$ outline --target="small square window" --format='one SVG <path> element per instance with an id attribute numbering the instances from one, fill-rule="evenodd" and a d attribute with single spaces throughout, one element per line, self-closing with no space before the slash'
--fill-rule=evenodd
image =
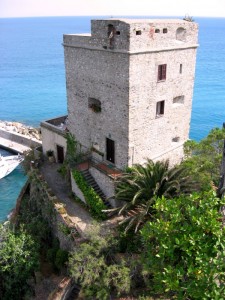
<path id="1" fill-rule="evenodd" d="M 160 29 L 155 29 L 155 33 L 160 33 Z"/>
<path id="2" fill-rule="evenodd" d="M 97 113 L 101 112 L 101 101 L 97 99 L 93 98 L 88 98 L 88 106 L 93 112 Z"/>
<path id="3" fill-rule="evenodd" d="M 166 73 L 167 65 L 165 64 L 161 65 L 159 65 L 158 68 L 158 81 L 161 81 L 166 80 Z"/>
<path id="4" fill-rule="evenodd" d="M 163 32 L 164 34 L 168 32 L 168 29 L 167 28 L 163 28 Z"/>
<path id="5" fill-rule="evenodd" d="M 119 35 L 120 35 L 120 31 L 116 31 L 116 34 Z"/>
<path id="6" fill-rule="evenodd" d="M 159 101 L 158 103 L 157 101 L 156 108 L 156 117 L 160 117 L 164 115 L 165 101 Z"/>
<path id="7" fill-rule="evenodd" d="M 141 30 L 137 30 L 136 33 L 136 35 L 141 35 L 142 31 L 141 33 Z"/>
<path id="8" fill-rule="evenodd" d="M 180 137 L 179 136 L 175 136 L 177 137 L 172 138 L 172 142 L 176 143 L 180 141 Z"/>

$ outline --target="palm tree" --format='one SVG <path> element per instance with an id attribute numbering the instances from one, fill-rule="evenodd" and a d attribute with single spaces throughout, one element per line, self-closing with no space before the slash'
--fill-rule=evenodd
<path id="1" fill-rule="evenodd" d="M 163 196 L 167 198 L 172 198 L 180 195 L 181 194 L 190 194 L 197 186 L 192 182 L 188 176 L 185 176 L 185 169 L 180 167 L 174 167 L 169 169 L 169 161 L 155 162 L 147 159 L 147 163 L 143 166 L 139 164 L 134 165 L 130 170 L 131 171 L 122 175 L 117 181 L 115 198 L 123 203 L 124 203 L 121 207 L 109 210 L 107 212 L 116 212 L 120 215 L 125 216 L 121 224 L 126 223 L 125 232 L 134 227 L 136 233 L 141 226 L 154 215 L 154 207 L 155 199 Z"/>

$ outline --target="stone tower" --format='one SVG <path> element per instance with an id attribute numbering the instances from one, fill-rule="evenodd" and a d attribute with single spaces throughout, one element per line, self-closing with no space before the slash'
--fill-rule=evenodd
<path id="1" fill-rule="evenodd" d="M 73 35 L 64 35 L 64 42 L 68 107 L 68 128 L 82 145 L 93 150 L 93 155 L 98 155 L 103 160 L 121 169 L 136 163 L 144 163 L 147 158 L 157 160 L 170 159 L 171 165 L 180 162 L 183 156 L 183 144 L 188 139 L 191 111 L 195 69 L 198 27 L 196 23 L 175 19 L 109 19 L 107 20 L 92 20 L 91 34 Z"/>

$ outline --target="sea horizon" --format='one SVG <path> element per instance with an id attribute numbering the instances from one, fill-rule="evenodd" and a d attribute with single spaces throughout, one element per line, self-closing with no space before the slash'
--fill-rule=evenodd
<path id="1" fill-rule="evenodd" d="M 64 33 L 68 34 L 90 32 L 90 18 L 107 18 L 112 16 L 51 16 L 52 17 L 34 17 L 0 18 L 0 61 L 1 65 L 0 76 L 0 121 L 16 121 L 34 127 L 39 127 L 41 121 L 67 114 L 66 88 L 64 62 L 64 56 L 62 42 Z M 225 41 L 223 37 L 225 29 L 225 18 L 217 18 L 197 17 L 193 16 L 195 21 L 199 26 L 199 46 L 197 53 L 196 69 L 191 122 L 190 127 L 190 138 L 198 141 L 206 136 L 211 129 L 215 127 L 221 128 L 225 120 L 224 113 L 225 67 Z M 13 196 L 7 201 L 12 209 L 15 204 L 16 195 L 14 186 L 7 182 Z M 1 207 L 0 216 L 4 219 L 10 211 L 8 206 L 3 211 Z M 0 196 L 0 204 L 5 203 L 6 196 L 3 191 Z M 159 18 L 159 16 L 134 16 L 131 18 Z M 163 17 L 162 18 L 183 18 L 184 16 Z M 15 180 L 19 180 L 23 176 L 19 173 Z M 113 16 L 120 19 L 127 16 Z M 0 189 L 3 189 L 0 182 Z"/>

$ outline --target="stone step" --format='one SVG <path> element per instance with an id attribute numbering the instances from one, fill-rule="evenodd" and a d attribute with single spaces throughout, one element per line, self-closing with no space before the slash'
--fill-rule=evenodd
<path id="1" fill-rule="evenodd" d="M 83 175 L 88 185 L 92 187 L 94 190 L 99 196 L 102 200 L 105 205 L 109 208 L 111 208 L 112 207 L 110 203 L 106 200 L 106 197 L 97 183 L 94 178 L 90 173 L 88 170 L 85 170 L 81 171 L 82 174 Z"/>
<path id="2" fill-rule="evenodd" d="M 86 179 L 86 182 L 92 185 L 93 184 L 95 184 L 95 181 L 92 179 Z"/>

